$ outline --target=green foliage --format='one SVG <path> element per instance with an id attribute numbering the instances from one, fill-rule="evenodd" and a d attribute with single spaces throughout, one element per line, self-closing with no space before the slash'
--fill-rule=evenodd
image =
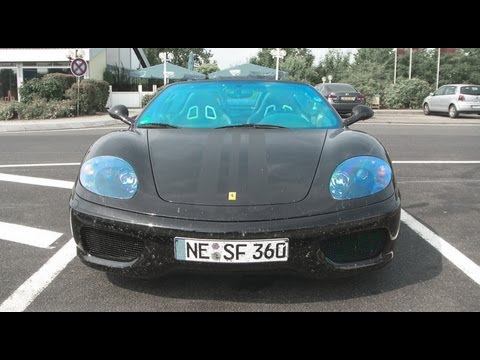
<path id="1" fill-rule="evenodd" d="M 50 119 L 72 117 L 75 115 L 76 110 L 74 101 L 68 100 L 58 100 L 46 101 L 45 99 L 35 98 L 30 102 L 26 103 L 26 102 L 19 103 L 17 108 L 18 114 L 18 118 L 23 120 L 38 119 Z"/>
<path id="2" fill-rule="evenodd" d="M 186 68 L 188 67 L 189 54 L 192 51 L 194 55 L 194 66 L 199 66 L 204 63 L 209 63 L 212 56 L 211 52 L 203 48 L 143 48 L 144 52 L 147 58 L 152 66 L 161 63 L 159 56 L 159 52 L 167 52 L 172 55 L 173 55 L 173 59 L 172 63 Z"/>
<path id="3" fill-rule="evenodd" d="M 14 119 L 18 117 L 18 109 L 19 103 L 15 101 L 7 102 L 0 101 L 0 120 L 10 120 Z"/>
<path id="4" fill-rule="evenodd" d="M 196 71 L 203 74 L 207 75 L 209 74 L 220 70 L 217 64 L 218 63 L 204 63 L 194 69 Z"/>
<path id="5" fill-rule="evenodd" d="M 76 78 L 72 75 L 60 73 L 50 73 L 41 78 L 42 80 L 46 81 L 53 80 L 59 83 L 63 94 L 76 82 Z"/>
<path id="6" fill-rule="evenodd" d="M 64 99 L 64 92 L 75 82 L 75 78 L 70 75 L 51 73 L 53 74 L 48 74 L 41 78 L 35 78 L 25 82 L 23 84 L 20 88 L 20 94 L 22 98 L 22 102 L 31 102 L 36 98 L 43 99 L 47 101 Z"/>
<path id="7" fill-rule="evenodd" d="M 310 49 L 306 48 L 284 48 L 286 54 L 284 58 L 280 60 L 280 70 L 289 72 L 289 76 L 288 79 L 298 81 L 306 82 L 312 84 L 316 82 L 318 77 L 317 71 L 313 67 L 313 63 L 315 58 Z M 262 48 L 257 54 L 256 56 L 250 59 L 250 63 L 271 68 L 276 68 L 276 57 L 271 56 L 271 52 L 275 48 Z"/>
<path id="8" fill-rule="evenodd" d="M 90 82 L 91 82 L 95 88 L 96 93 L 95 110 L 99 112 L 105 112 L 106 110 L 106 106 L 109 96 L 109 86 L 108 82 L 104 81 L 92 80 L 85 80 L 83 81 Z"/>
<path id="9" fill-rule="evenodd" d="M 271 68 L 276 68 L 276 57 L 271 56 L 271 51 L 276 49 L 272 48 L 261 48 L 255 57 L 251 58 L 249 62 L 254 64 Z M 301 57 L 305 59 L 306 66 L 311 67 L 315 59 L 314 55 L 312 54 L 310 49 L 306 48 L 282 48 L 285 50 L 286 54 L 285 58 L 280 60 L 282 62 L 286 61 L 290 57 Z"/>
<path id="10" fill-rule="evenodd" d="M 142 101 L 142 106 L 143 108 L 146 107 L 151 100 L 157 95 L 155 94 L 146 94 L 148 95 L 144 95 Z"/>
<path id="11" fill-rule="evenodd" d="M 80 82 L 80 94 L 79 99 L 80 115 L 94 115 L 98 111 L 105 111 L 106 102 L 107 102 L 109 94 L 108 89 L 108 85 L 105 81 L 89 80 L 84 80 Z M 66 93 L 67 98 L 76 103 L 77 99 L 77 95 L 78 87 L 75 83 Z"/>
<path id="12" fill-rule="evenodd" d="M 286 57 L 283 65 L 282 70 L 288 72 L 287 80 L 297 81 L 302 82 L 313 84 L 318 75 L 312 66 L 308 66 L 306 58 L 297 55 Z"/>
<path id="13" fill-rule="evenodd" d="M 385 90 L 385 97 L 384 102 L 389 108 L 398 109 L 413 109 L 421 107 L 423 99 L 432 91 L 432 87 L 426 81 L 413 78 L 410 80 L 399 80 L 396 85 L 390 84 Z"/>
<path id="14" fill-rule="evenodd" d="M 141 80 L 145 82 L 145 79 L 130 77 L 128 71 L 123 67 L 114 66 L 108 65 L 103 74 L 103 80 L 109 84 L 112 85 L 113 91 L 136 91 L 137 87 Z"/>
<path id="15" fill-rule="evenodd" d="M 320 62 L 316 69 L 318 76 L 315 83 L 320 83 L 322 77 L 327 77 L 332 74 L 334 82 L 347 82 L 351 66 L 350 61 L 351 53 L 344 53 L 337 49 L 330 49 L 325 56 Z"/>
<path id="16" fill-rule="evenodd" d="M 378 96 L 383 97 L 385 89 L 388 85 L 392 83 L 390 79 L 390 74 L 386 69 L 384 65 L 373 62 L 364 62 L 359 64 L 353 64 L 350 70 L 342 80 L 343 81 L 351 84 L 364 95 L 368 98 L 374 96 Z"/>

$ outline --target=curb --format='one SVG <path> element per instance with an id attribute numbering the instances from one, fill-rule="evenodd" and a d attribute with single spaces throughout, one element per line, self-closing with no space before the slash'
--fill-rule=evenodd
<path id="1" fill-rule="evenodd" d="M 46 119 L 44 123 L 31 123 L 20 121 L 17 122 L 13 121 L 8 121 L 3 124 L 0 123 L 0 133 L 16 132 L 27 131 L 37 131 L 60 130 L 77 129 L 81 129 L 105 127 L 124 124 L 117 120 L 112 119 L 110 120 L 96 120 L 92 121 L 72 122 L 67 121 L 63 122 L 48 123 Z"/>
<path id="2" fill-rule="evenodd" d="M 37 120 L 20 120 L 0 121 L 0 133 L 31 131 L 67 130 L 83 129 L 116 126 L 126 125 L 121 121 L 111 118 L 110 115 L 99 115 L 95 116 L 90 116 L 75 118 L 66 118 Z M 130 109 L 130 115 L 138 115 L 143 109 Z"/>

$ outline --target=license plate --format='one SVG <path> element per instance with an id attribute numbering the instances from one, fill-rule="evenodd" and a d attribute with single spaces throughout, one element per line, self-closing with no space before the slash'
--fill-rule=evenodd
<path id="1" fill-rule="evenodd" d="M 214 263 L 251 263 L 274 262 L 287 262 L 289 254 L 289 240 L 285 238 L 281 239 L 241 240 L 236 241 L 224 240 L 210 240 L 176 237 L 175 239 L 175 259 L 182 261 L 207 262 Z"/>
<path id="2" fill-rule="evenodd" d="M 473 109 L 480 109 L 480 105 L 475 105 L 471 106 L 472 108 Z"/>
<path id="3" fill-rule="evenodd" d="M 342 100 L 347 101 L 355 101 L 356 98 L 354 97 L 342 97 Z"/>

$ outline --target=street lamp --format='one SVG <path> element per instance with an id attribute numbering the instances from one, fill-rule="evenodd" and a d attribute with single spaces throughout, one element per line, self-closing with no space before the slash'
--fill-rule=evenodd
<path id="1" fill-rule="evenodd" d="M 333 79 L 333 76 L 332 75 L 328 75 L 329 84 L 330 83 L 331 83 Z"/>
<path id="2" fill-rule="evenodd" d="M 322 82 L 325 83 L 327 79 L 324 75 L 322 78 Z"/>
<path id="3" fill-rule="evenodd" d="M 71 61 L 72 61 L 77 58 L 84 58 L 85 56 L 85 51 L 82 49 L 75 49 L 75 51 L 71 50 L 67 51 L 65 55 Z"/>
<path id="4" fill-rule="evenodd" d="M 165 84 L 166 86 L 169 73 L 167 71 L 167 67 L 166 65 L 167 61 L 172 60 L 173 60 L 173 54 L 170 54 L 166 52 L 160 52 L 159 54 L 159 58 L 163 61 L 164 67 L 164 86 Z"/>
<path id="5" fill-rule="evenodd" d="M 282 48 L 277 48 L 272 50 L 271 50 L 270 54 L 274 57 L 276 57 L 276 76 L 275 80 L 279 80 L 279 62 L 280 58 L 284 58 L 286 55 L 286 51 L 281 49 Z"/>

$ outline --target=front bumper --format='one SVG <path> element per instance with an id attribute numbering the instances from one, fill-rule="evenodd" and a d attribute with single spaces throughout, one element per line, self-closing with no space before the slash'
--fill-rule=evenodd
<path id="1" fill-rule="evenodd" d="M 382 267 L 393 258 L 393 246 L 399 231 L 400 221 L 400 198 L 395 195 L 382 202 L 358 209 L 316 216 L 270 221 L 240 222 L 227 222 L 193 221 L 144 215 L 111 208 L 88 202 L 75 195 L 70 201 L 72 233 L 77 244 L 77 254 L 84 263 L 97 269 L 134 277 L 156 277 L 173 271 L 188 270 L 213 272 L 222 271 L 260 272 L 278 270 L 283 270 L 299 272 L 307 276 L 320 277 L 349 274 Z M 235 240 L 289 238 L 289 261 L 275 263 L 229 264 L 186 262 L 175 260 L 174 255 L 174 240 L 176 236 L 193 238 Z M 379 240 L 369 256 L 351 261 L 332 261 L 338 259 L 331 245 L 362 238 L 367 241 L 371 233 Z M 116 241 L 122 239 L 120 245 L 109 246 L 107 253 L 102 253 L 104 241 Z M 87 236 L 97 242 L 94 248 L 86 243 Z M 126 243 L 128 256 L 122 256 Z"/>

